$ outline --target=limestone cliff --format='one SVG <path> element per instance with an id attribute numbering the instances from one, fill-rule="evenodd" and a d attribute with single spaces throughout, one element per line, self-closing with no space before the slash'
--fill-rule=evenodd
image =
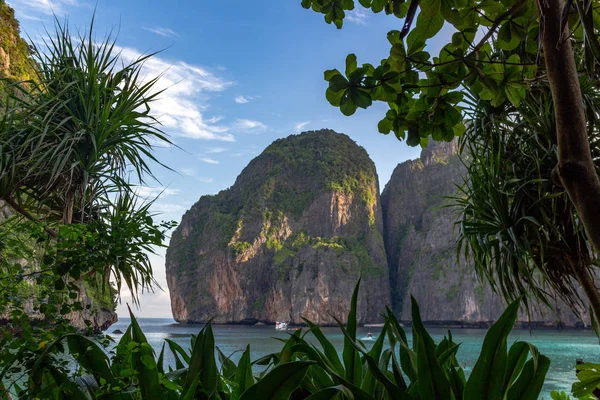
<path id="1" fill-rule="evenodd" d="M 462 184 L 466 169 L 457 156 L 458 146 L 456 141 L 448 143 L 433 143 L 422 151 L 420 159 L 405 162 L 398 165 L 381 195 L 384 221 L 384 233 L 390 276 L 393 308 L 405 321 L 410 319 L 410 298 L 411 294 L 418 300 L 423 319 L 432 323 L 475 325 L 484 325 L 498 318 L 505 306 L 498 296 L 494 295 L 489 287 L 479 282 L 471 268 L 464 261 L 459 268 L 456 258 L 457 243 L 454 223 L 457 219 L 456 210 L 446 207 L 450 203 L 444 196 L 454 196 L 457 192 L 456 184 Z M 579 320 L 565 304 L 555 304 L 556 313 L 542 306 L 531 315 L 532 326 L 554 326 L 560 321 L 561 325 L 575 327 Z M 519 318 L 523 325 L 529 326 L 529 318 L 523 311 Z"/>
<path id="2" fill-rule="evenodd" d="M 11 81 L 23 81 L 33 79 L 35 75 L 34 65 L 29 56 L 29 46 L 20 36 L 19 23 L 14 16 L 14 10 L 6 4 L 5 0 L 0 0 L 0 80 L 0 106 L 4 100 L 4 93 L 9 85 L 5 79 Z"/>
<path id="3" fill-rule="evenodd" d="M 243 170 L 232 187 L 214 196 L 204 196 L 184 215 L 181 223 L 173 234 L 166 256 L 167 281 L 170 292 L 173 315 L 179 322 L 203 322 L 213 317 L 217 323 L 243 323 L 284 321 L 302 324 L 302 316 L 323 325 L 335 323 L 331 315 L 344 320 L 349 309 L 350 295 L 358 277 L 363 276 L 357 316 L 362 323 L 379 321 L 379 314 L 390 300 L 387 262 L 382 235 L 383 227 L 376 170 L 366 151 L 345 135 L 322 129 L 276 140 Z"/>

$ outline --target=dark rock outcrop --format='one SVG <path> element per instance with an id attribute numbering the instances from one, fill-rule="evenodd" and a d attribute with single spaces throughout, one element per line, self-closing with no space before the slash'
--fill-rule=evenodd
<path id="1" fill-rule="evenodd" d="M 302 324 L 302 316 L 323 325 L 335 323 L 332 315 L 343 320 L 348 313 L 351 293 L 358 277 L 363 276 L 357 317 L 364 323 L 379 321 L 379 314 L 389 301 L 388 270 L 382 234 L 383 228 L 376 170 L 366 151 L 345 135 L 326 130 L 303 133 L 275 141 L 243 170 L 232 187 L 214 196 L 204 196 L 184 215 L 181 223 L 173 234 L 166 256 L 167 279 L 174 318 L 180 322 L 204 322 L 214 316 L 217 323 L 247 323 L 284 321 Z"/>
<path id="2" fill-rule="evenodd" d="M 480 282 L 464 259 L 459 267 L 456 259 L 457 239 L 454 222 L 458 219 L 457 210 L 447 207 L 449 200 L 445 197 L 457 195 L 457 185 L 462 184 L 466 169 L 457 155 L 458 149 L 457 141 L 448 143 L 432 142 L 422 153 L 420 159 L 405 162 L 398 165 L 381 195 L 385 230 L 384 234 L 390 275 L 393 309 L 405 320 L 411 320 L 410 295 L 414 296 L 419 303 L 423 319 L 431 324 L 484 327 L 499 317 L 505 306 L 504 302 L 492 292 L 489 286 Z M 553 311 L 545 307 L 538 307 L 530 317 L 523 311 L 518 318 L 522 326 L 547 327 L 559 324 L 568 327 L 581 326 L 580 319 L 564 304 L 557 302 Z M 587 321 L 587 311 L 581 309 L 582 314 Z"/>

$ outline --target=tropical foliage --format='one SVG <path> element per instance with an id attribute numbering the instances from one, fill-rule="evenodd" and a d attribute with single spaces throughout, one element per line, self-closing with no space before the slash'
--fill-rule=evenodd
<path id="1" fill-rule="evenodd" d="M 152 152 L 153 143 L 169 143 L 150 114 L 150 104 L 158 93 L 153 87 L 157 79 L 143 80 L 140 73 L 145 56 L 128 63 L 120 59 L 113 39 L 97 42 L 92 30 L 75 36 L 67 28 L 57 23 L 55 35 L 47 39 L 42 48 L 33 45 L 31 66 L 37 73 L 28 83 L 7 81 L 12 88 L 6 92 L 4 109 L 0 115 L 0 269 L 0 381 L 16 382 L 17 377 L 35 369 L 38 352 L 55 339 L 76 332 L 69 322 L 78 316 L 84 318 L 89 330 L 99 329 L 91 323 L 94 303 L 87 300 L 89 293 L 95 293 L 101 303 L 111 311 L 122 287 L 128 287 L 136 302 L 138 292 L 155 288 L 149 256 L 163 241 L 172 223 L 156 224 L 150 211 L 151 203 L 137 197 L 135 187 L 151 176 L 150 165 L 158 163 Z"/>
<path id="2" fill-rule="evenodd" d="M 531 90 L 517 108 L 510 103 L 496 108 L 474 98 L 465 101 L 469 108 L 468 118 L 471 122 L 462 140 L 464 150 L 463 159 L 468 172 L 455 200 L 460 208 L 459 224 L 462 248 L 466 257 L 472 257 L 472 266 L 508 299 L 520 296 L 535 297 L 550 305 L 557 295 L 574 309 L 580 311 L 584 308 L 579 295 L 577 281 L 584 282 L 593 274 L 591 267 L 597 265 L 597 255 L 591 249 L 583 226 L 573 205 L 564 189 L 554 183 L 552 172 L 558 160 L 552 105 L 549 88 L 541 85 L 535 90 Z M 600 170 L 598 117 L 600 97 L 593 81 L 583 77 L 581 84 L 588 116 L 590 137 L 596 167 Z M 588 296 L 592 299 L 598 290 L 593 287 Z"/>
<path id="3" fill-rule="evenodd" d="M 168 339 L 157 358 L 135 319 L 108 356 L 97 343 L 82 336 L 67 334 L 39 347 L 37 359 L 28 373 L 27 383 L 13 388 L 22 396 L 34 396 L 57 399 L 218 399 L 244 400 L 263 399 L 474 399 L 538 399 L 550 361 L 527 342 L 517 341 L 508 347 L 508 336 L 516 320 L 519 301 L 513 302 L 486 335 L 480 355 L 468 379 L 456 358 L 461 345 L 454 342 L 450 333 L 437 345 L 423 326 L 417 304 L 413 299 L 412 308 L 413 325 L 411 347 L 404 330 L 389 309 L 385 311 L 385 323 L 377 340 L 369 350 L 357 337 L 357 319 L 356 314 L 359 283 L 353 293 L 347 326 L 338 323 L 345 337 L 342 357 L 318 327 L 307 320 L 308 329 L 295 331 L 283 344 L 281 350 L 252 361 L 249 345 L 236 364 L 215 346 L 211 323 L 207 324 L 192 340 L 190 352 Z M 165 351 L 170 351 L 175 359 L 175 366 L 164 366 Z"/>
<path id="4" fill-rule="evenodd" d="M 473 191 L 463 231 L 469 237 L 463 242 L 483 264 L 477 267 L 499 292 L 511 299 L 530 292 L 546 301 L 548 285 L 571 305 L 577 304 L 576 281 L 583 287 L 596 319 L 600 319 L 600 297 L 590 270 L 600 246 L 600 181 L 597 166 L 597 95 L 600 46 L 596 32 L 599 26 L 597 1 L 543 1 L 505 0 L 492 2 L 473 0 L 426 1 L 363 0 L 302 0 L 302 6 L 324 15 L 326 22 L 342 27 L 346 12 L 359 6 L 403 20 L 402 29 L 389 31 L 390 53 L 379 65 L 359 64 L 354 53 L 347 56 L 343 73 L 336 69 L 326 71 L 324 76 L 328 84 L 326 99 L 346 115 L 352 115 L 359 107 L 367 108 L 378 100 L 390 107 L 378 126 L 380 133 L 388 134 L 393 131 L 397 138 L 412 146 L 425 145 L 429 139 L 448 141 L 469 131 L 472 154 L 477 163 L 483 160 L 493 169 L 489 172 L 472 168 L 473 187 L 479 184 L 478 193 Z M 443 42 L 438 56 L 430 54 L 426 47 L 445 25 L 453 32 L 449 41 Z M 518 159 L 518 168 L 511 172 L 507 157 Z M 503 182 L 497 186 L 493 180 L 500 175 Z M 557 255 L 568 246 L 568 254 Z M 497 196 L 484 198 L 483 193 Z"/>

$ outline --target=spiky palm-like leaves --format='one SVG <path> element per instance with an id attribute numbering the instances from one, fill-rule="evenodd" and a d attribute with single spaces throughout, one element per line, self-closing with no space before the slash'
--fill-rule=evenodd
<path id="1" fill-rule="evenodd" d="M 73 37 L 68 28 L 57 24 L 56 36 L 49 36 L 43 48 L 33 46 L 33 56 L 39 67 L 38 82 L 23 99 L 14 98 L 14 110 L 4 117 L 6 126 L 2 130 L 2 196 L 22 201 L 25 197 L 34 198 L 54 212 L 60 212 L 63 223 L 70 223 L 74 219 L 83 222 L 86 218 L 84 210 L 102 197 L 107 202 L 114 193 L 129 190 L 128 178 L 131 172 L 140 183 L 147 176 L 152 176 L 149 164 L 157 161 L 152 151 L 153 142 L 170 143 L 150 113 L 150 104 L 160 92 L 152 89 L 158 78 L 144 80 L 141 74 L 142 63 L 152 55 L 143 56 L 125 65 L 111 38 L 103 42 L 95 42 L 92 29 L 87 34 Z M 73 215 L 74 209 L 79 209 L 81 215 Z M 49 199 L 59 204 L 43 201 Z"/>
<path id="2" fill-rule="evenodd" d="M 21 94 L 10 98 L 10 105 L 0 118 L 0 196 L 23 216 L 41 222 L 51 236 L 58 237 L 59 227 L 74 224 L 85 224 L 87 231 L 101 238 L 126 234 L 134 236 L 122 236 L 122 243 L 116 240 L 105 267 L 95 270 L 104 273 L 107 280 L 111 271 L 119 287 L 124 281 L 132 292 L 152 286 L 153 280 L 147 252 L 162 241 L 161 232 L 153 225 L 148 205 L 136 200 L 132 187 L 153 176 L 150 168 L 152 164 L 160 164 L 153 153 L 153 145 L 157 143 L 171 144 L 150 112 L 151 104 L 161 92 L 154 87 L 159 77 L 148 79 L 142 74 L 143 64 L 152 54 L 142 56 L 132 61 L 123 60 L 114 40 L 109 37 L 99 42 L 94 39 L 93 22 L 88 32 L 75 35 L 57 21 L 55 33 L 49 34 L 42 46 L 32 45 L 32 55 L 39 74 L 34 81 L 20 87 Z M 136 223 L 139 227 L 139 232 L 132 228 Z"/>
<path id="3" fill-rule="evenodd" d="M 456 200 L 461 210 L 459 250 L 472 258 L 472 262 L 480 276 L 490 282 L 494 289 L 508 299 L 514 299 L 522 295 L 548 303 L 557 296 L 577 311 L 581 303 L 576 282 L 582 280 L 582 274 L 589 276 L 598 256 L 591 251 L 583 226 L 579 220 L 575 209 L 561 185 L 553 179 L 552 172 L 558 161 L 553 110 L 549 87 L 538 87 L 517 107 L 507 104 L 499 108 L 491 108 L 486 102 L 470 101 L 471 122 L 462 140 L 463 158 L 468 169 L 467 178 Z M 582 84 L 587 112 L 592 118 L 588 119 L 594 152 L 598 155 L 598 119 L 600 108 L 600 93 L 587 79 Z"/>

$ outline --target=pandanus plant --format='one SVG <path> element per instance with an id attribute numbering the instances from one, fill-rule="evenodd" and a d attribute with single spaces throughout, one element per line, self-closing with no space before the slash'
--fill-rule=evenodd
<path id="1" fill-rule="evenodd" d="M 281 350 L 252 361 L 249 345 L 236 364 L 216 347 L 212 327 L 209 322 L 197 335 L 192 336 L 191 350 L 187 350 L 167 338 L 157 358 L 133 315 L 129 328 L 109 355 L 94 341 L 79 335 L 68 335 L 42 347 L 38 359 L 30 370 L 27 388 L 16 388 L 19 397 L 33 396 L 56 399 L 215 399 L 230 400 L 279 399 L 439 400 L 458 399 L 469 400 L 535 400 L 539 397 L 550 362 L 533 344 L 518 340 L 508 347 L 508 337 L 516 320 L 520 300 L 511 303 L 485 336 L 480 355 L 468 379 L 456 357 L 461 345 L 455 343 L 450 332 L 437 345 L 424 327 L 417 302 L 412 298 L 412 346 L 408 339 L 407 334 L 389 308 L 383 314 L 385 321 L 381 333 L 369 350 L 357 336 L 357 306 L 359 283 L 353 293 L 347 325 L 337 321 L 345 337 L 341 356 L 319 327 L 305 319 L 308 329 L 297 330 L 284 341 Z M 172 353 L 176 365 L 164 366 L 165 350 Z"/>

